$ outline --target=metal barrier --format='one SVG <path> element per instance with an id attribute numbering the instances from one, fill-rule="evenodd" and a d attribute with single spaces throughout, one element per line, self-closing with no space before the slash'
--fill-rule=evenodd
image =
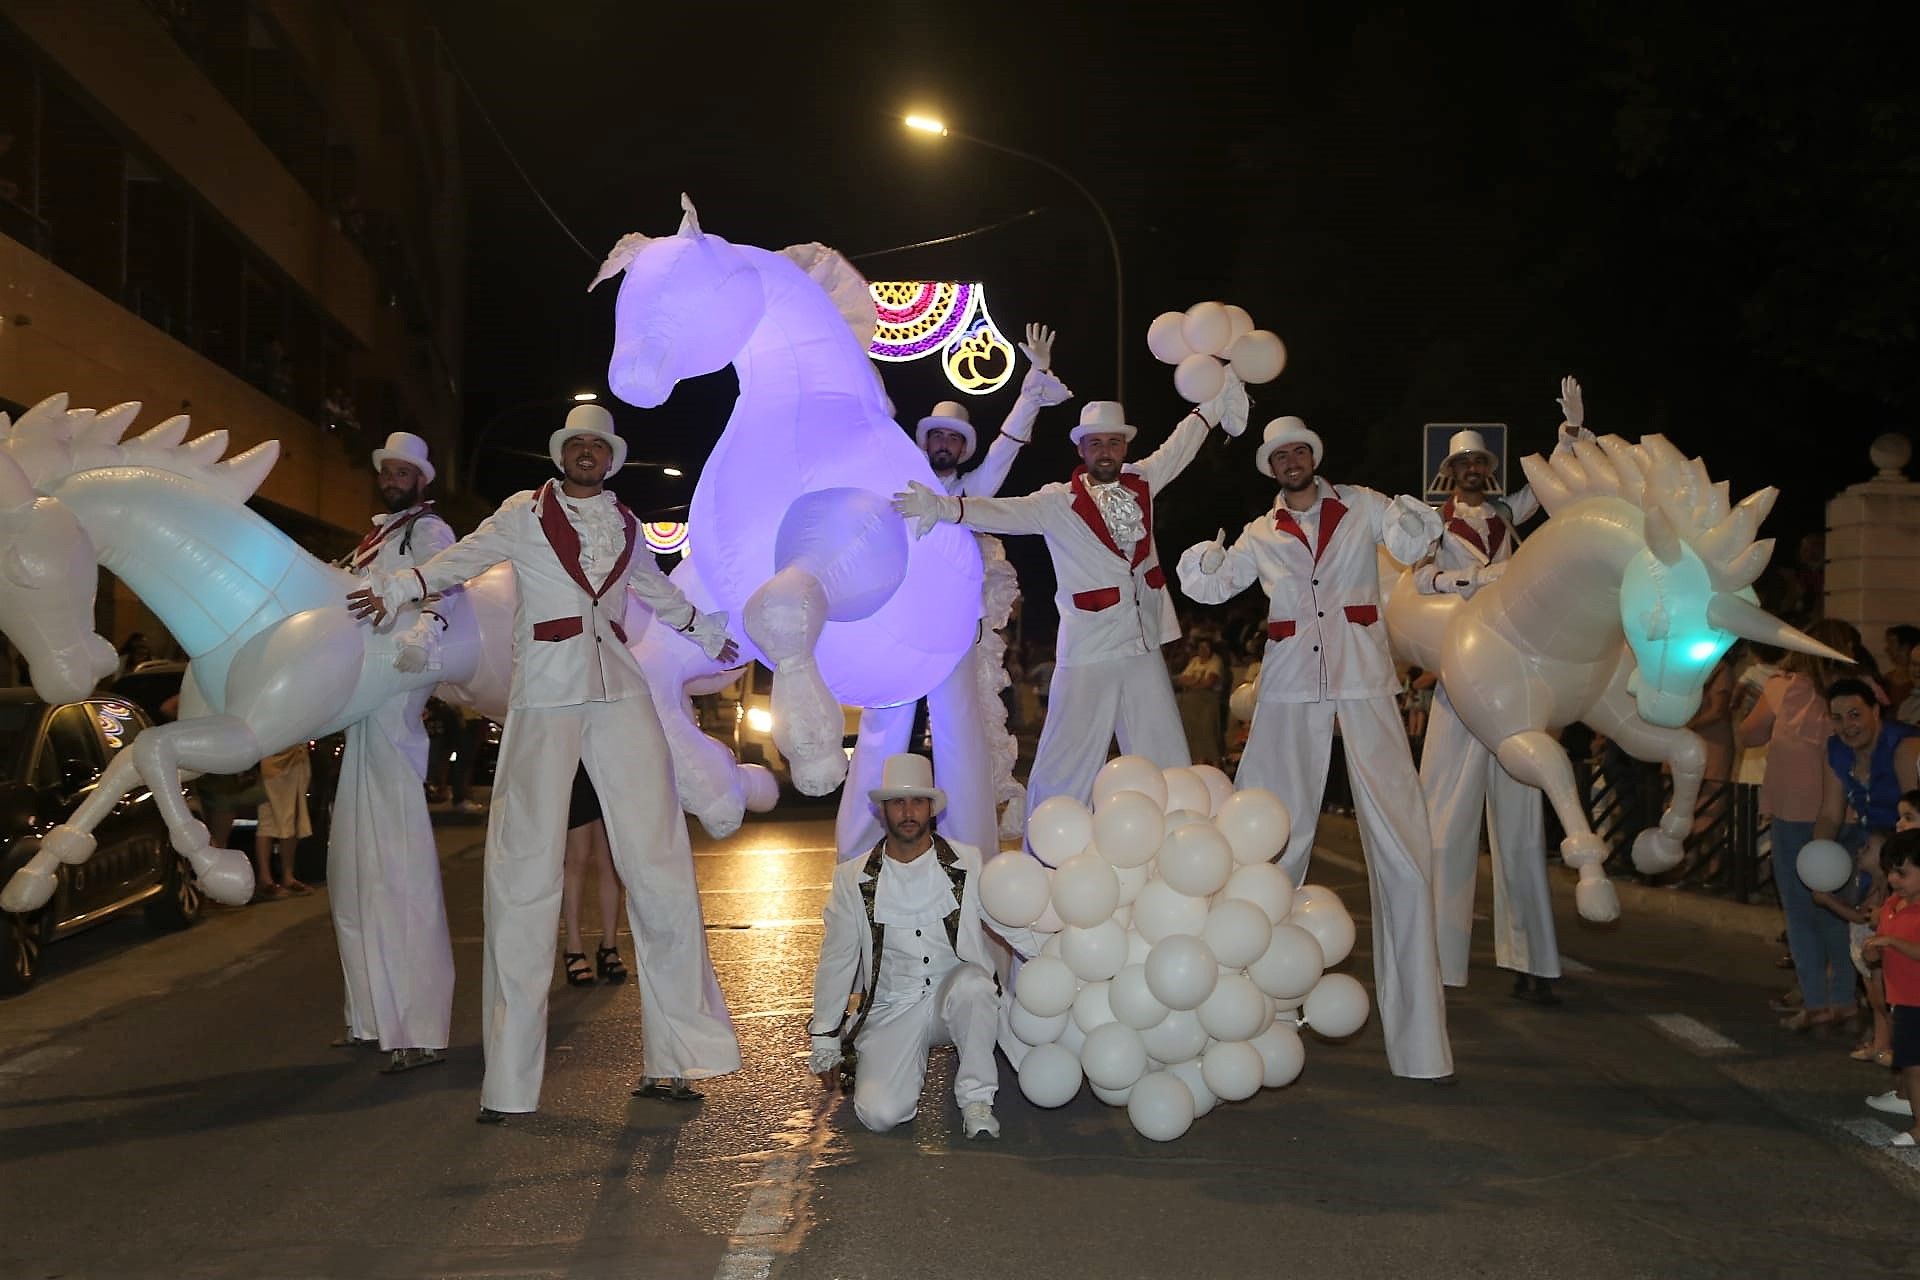
<path id="1" fill-rule="evenodd" d="M 1588 812 L 1594 828 L 1609 848 L 1608 873 L 1710 892 L 1749 902 L 1774 899 L 1768 818 L 1759 811 L 1757 786 L 1710 780 L 1703 782 L 1694 827 L 1684 842 L 1685 856 L 1680 869 L 1654 877 L 1643 877 L 1632 867 L 1631 848 L 1639 832 L 1656 824 L 1672 795 L 1672 778 L 1656 765 L 1635 760 L 1609 743 L 1596 748 L 1586 761 Z"/>

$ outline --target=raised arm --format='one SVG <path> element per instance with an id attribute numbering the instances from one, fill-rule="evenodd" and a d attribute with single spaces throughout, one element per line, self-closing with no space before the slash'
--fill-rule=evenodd
<path id="1" fill-rule="evenodd" d="M 1148 484 L 1151 492 L 1156 494 L 1180 474 L 1197 454 L 1210 428 L 1218 425 L 1229 435 L 1238 437 L 1245 429 L 1251 402 L 1239 377 L 1228 368 L 1222 389 L 1214 398 L 1197 406 L 1174 429 L 1165 442 L 1151 454 L 1132 465 Z"/>
<path id="2" fill-rule="evenodd" d="M 1561 393 L 1557 401 L 1562 408 L 1563 419 L 1558 431 L 1553 456 L 1557 457 L 1571 449 L 1576 440 L 1593 440 L 1594 433 L 1584 427 L 1584 406 L 1580 384 L 1571 376 L 1565 376 L 1561 383 Z M 1507 497 L 1506 504 L 1515 525 L 1525 524 L 1539 512 L 1541 506 L 1528 484 Z"/>
<path id="3" fill-rule="evenodd" d="M 1419 498 L 1404 494 L 1390 500 L 1376 491 L 1357 487 L 1350 490 L 1353 511 L 1367 520 L 1376 543 L 1384 546 L 1395 559 L 1406 565 L 1416 565 L 1426 558 L 1443 534 L 1445 528 L 1437 511 Z"/>
<path id="4" fill-rule="evenodd" d="M 1058 496 L 1046 490 L 1015 498 L 977 498 L 954 496 L 939 493 L 915 481 L 910 481 L 908 490 L 894 494 L 892 504 L 895 510 L 914 524 L 916 536 L 924 536 L 937 523 L 959 523 L 978 531 L 999 534 L 1036 534 L 1045 532 L 1050 507 L 1058 504 Z"/>
<path id="5" fill-rule="evenodd" d="M 1233 597 L 1257 580 L 1258 574 L 1250 546 L 1251 530 L 1244 531 L 1231 547 L 1224 546 L 1223 528 L 1213 541 L 1197 543 L 1182 553 L 1176 571 L 1182 592 L 1199 604 L 1220 604 Z"/>
<path id="6" fill-rule="evenodd" d="M 968 497 L 990 498 L 998 493 L 1021 447 L 1031 442 L 1033 426 L 1041 408 L 1062 403 L 1071 398 L 1072 390 L 1051 372 L 1051 351 L 1054 339 L 1054 332 L 1042 324 L 1028 324 L 1027 340 L 1021 344 L 1031 363 L 1014 404 L 979 466 L 962 478 L 962 492 Z"/>
<path id="7" fill-rule="evenodd" d="M 390 573 L 370 572 L 363 587 L 349 594 L 346 601 L 356 617 L 377 623 L 403 606 L 471 580 L 511 556 L 511 541 L 500 523 L 506 507 L 484 520 L 470 535 L 455 542 L 416 567 Z"/>

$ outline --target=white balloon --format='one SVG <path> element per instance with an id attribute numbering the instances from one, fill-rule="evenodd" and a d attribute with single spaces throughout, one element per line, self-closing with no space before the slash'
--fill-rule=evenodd
<path id="1" fill-rule="evenodd" d="M 1063 1029 L 1057 1042 L 1060 1046 L 1067 1049 L 1077 1056 L 1084 1042 L 1085 1033 L 1070 1017 Z"/>
<path id="2" fill-rule="evenodd" d="M 1051 1017 L 1065 1012 L 1072 1007 L 1078 986 L 1075 976 L 1064 960 L 1044 954 L 1023 964 L 1015 983 L 1015 999 L 1031 1012 L 1041 1017 Z"/>
<path id="3" fill-rule="evenodd" d="M 1166 1068 L 1168 1073 L 1176 1077 L 1188 1090 L 1194 1102 L 1194 1114 L 1196 1119 L 1205 1116 L 1214 1108 L 1218 1099 L 1205 1082 L 1200 1059 L 1196 1057 L 1183 1062 L 1171 1064 Z"/>
<path id="4" fill-rule="evenodd" d="M 1843 888 L 1853 876 L 1853 860 L 1844 847 L 1831 840 L 1812 840 L 1803 846 L 1796 860 L 1796 869 L 1803 884 L 1813 891 L 1831 893 Z"/>
<path id="5" fill-rule="evenodd" d="M 1196 1011 L 1202 1026 L 1213 1038 L 1223 1041 L 1245 1041 L 1260 1033 L 1263 1024 L 1271 1009 L 1270 1001 L 1249 978 L 1240 973 L 1220 977 L 1213 991 Z"/>
<path id="6" fill-rule="evenodd" d="M 1126 755 L 1109 761 L 1097 772 L 1092 789 L 1093 803 L 1096 811 L 1121 792 L 1132 790 L 1146 795 L 1157 808 L 1164 809 L 1166 796 L 1165 783 L 1160 767 L 1144 756 Z"/>
<path id="7" fill-rule="evenodd" d="M 1204 1051 L 1201 1061 L 1202 1077 L 1207 1089 L 1223 1101 L 1234 1102 L 1249 1098 L 1262 1087 L 1264 1072 L 1263 1056 L 1246 1040 L 1214 1044 Z"/>
<path id="8" fill-rule="evenodd" d="M 1175 365 L 1193 353 L 1183 337 L 1184 313 L 1169 311 L 1159 314 L 1150 324 L 1147 335 L 1147 345 L 1155 358 L 1166 364 Z"/>
<path id="9" fill-rule="evenodd" d="M 1171 1141 L 1180 1137 L 1189 1129 L 1195 1116 L 1194 1099 L 1187 1086 L 1168 1071 L 1156 1071 L 1142 1076 L 1133 1086 L 1126 1105 L 1130 1122 L 1141 1136 L 1154 1141 Z"/>
<path id="10" fill-rule="evenodd" d="M 1254 718 L 1258 697 L 1258 683 L 1250 680 L 1237 685 L 1230 693 L 1228 707 L 1230 716 L 1233 720 L 1244 723 L 1249 722 Z"/>
<path id="11" fill-rule="evenodd" d="M 1062 940 L 1060 933 L 1056 932 L 1047 937 L 1040 950 L 1040 956 L 1059 958 L 1061 954 Z"/>
<path id="12" fill-rule="evenodd" d="M 1057 795 L 1049 798 L 1036 807 L 1028 820 L 1027 835 L 1029 846 L 1042 862 L 1054 867 L 1081 852 L 1092 839 L 1092 814 L 1071 796 Z"/>
<path id="13" fill-rule="evenodd" d="M 1291 923 L 1273 925 L 1271 942 L 1262 956 L 1247 966 L 1247 975 L 1263 992 L 1279 1001 L 1302 1001 L 1319 980 L 1325 967 L 1324 955 L 1318 939 L 1302 927 Z"/>
<path id="14" fill-rule="evenodd" d="M 1309 1027 L 1324 1037 L 1338 1039 L 1355 1034 L 1364 1024 L 1369 1012 L 1370 1002 L 1364 987 L 1354 978 L 1345 974 L 1326 974 L 1308 995 L 1303 1008 L 1303 1015 Z"/>
<path id="15" fill-rule="evenodd" d="M 1132 906 L 1124 901 L 1115 910 L 1112 917 L 1112 922 L 1121 926 L 1124 932 L 1131 926 Z M 1125 893 L 1125 884 L 1122 888 L 1123 898 Z M 1141 882 L 1144 883 L 1144 875 Z"/>
<path id="16" fill-rule="evenodd" d="M 1105 1023 L 1089 1031 L 1080 1054 L 1083 1071 L 1088 1081 L 1102 1088 L 1119 1089 L 1131 1087 L 1147 1070 L 1147 1053 L 1138 1031 L 1116 1021 Z"/>
<path id="17" fill-rule="evenodd" d="M 1178 828 L 1196 823 L 1210 823 L 1211 819 L 1205 814 L 1194 810 L 1184 809 L 1173 809 L 1165 814 L 1165 830 L 1168 834 Z"/>
<path id="18" fill-rule="evenodd" d="M 1289 1021 L 1278 1021 L 1249 1043 L 1259 1054 L 1263 1063 L 1262 1085 L 1268 1088 L 1284 1087 L 1298 1078 L 1304 1064 L 1305 1050 L 1296 1026 Z"/>
<path id="19" fill-rule="evenodd" d="M 1289 922 L 1310 932 L 1321 945 L 1326 967 L 1338 966 L 1351 952 L 1356 939 L 1356 927 L 1351 917 L 1337 899 L 1331 901 L 1315 898 L 1303 903 L 1296 903 L 1288 918 Z"/>
<path id="20" fill-rule="evenodd" d="M 1162 878 L 1148 881 L 1134 901 L 1133 931 L 1150 945 L 1174 934 L 1201 934 L 1209 908 L 1208 900 L 1182 894 Z"/>
<path id="21" fill-rule="evenodd" d="M 1253 330 L 1234 338 L 1226 354 L 1235 373 L 1249 386 L 1270 382 L 1285 369 L 1287 354 L 1284 343 L 1276 334 L 1267 330 Z"/>
<path id="22" fill-rule="evenodd" d="M 1151 943 L 1138 932 L 1137 905 L 1135 927 L 1129 928 L 1126 965 L 1143 965 L 1151 949 Z"/>
<path id="23" fill-rule="evenodd" d="M 1104 1089 L 1097 1085 L 1090 1084 L 1090 1088 L 1097 1099 L 1110 1106 L 1126 1106 L 1130 1098 L 1131 1087 L 1115 1090 Z"/>
<path id="24" fill-rule="evenodd" d="M 1298 886 L 1294 894 L 1294 905 L 1295 911 L 1307 901 L 1329 901 L 1337 905 L 1344 906 L 1335 890 L 1323 884 L 1311 883 Z"/>
<path id="25" fill-rule="evenodd" d="M 1081 987 L 1075 998 L 1071 1012 L 1073 1023 L 1083 1032 L 1090 1033 L 1098 1027 L 1116 1021 L 1109 1000 L 1110 983 L 1102 981 L 1088 983 Z"/>
<path id="26" fill-rule="evenodd" d="M 1034 1105 L 1045 1108 L 1059 1107 L 1072 1100 L 1079 1090 L 1082 1079 L 1082 1070 L 1077 1054 L 1057 1044 L 1043 1044 L 1034 1047 L 1025 1055 L 1018 1073 L 1022 1093 Z"/>
<path id="27" fill-rule="evenodd" d="M 1191 768 L 1180 766 L 1167 768 L 1162 771 L 1166 783 L 1167 797 L 1162 806 L 1166 811 L 1187 810 L 1203 816 L 1211 815 L 1212 809 L 1211 797 L 1205 784 Z"/>
<path id="28" fill-rule="evenodd" d="M 1113 978 L 1125 963 L 1127 948 L 1127 932 L 1122 924 L 1110 919 L 1090 928 L 1068 927 L 1062 934 L 1061 957 L 1078 978 L 1087 982 L 1100 982 Z"/>
<path id="29" fill-rule="evenodd" d="M 1035 923 L 1048 906 L 1050 887 L 1048 870 L 1039 861 L 1020 851 L 998 853 L 987 861 L 981 871 L 979 889 L 980 907 L 994 922 L 1012 928 L 1023 928 Z"/>
<path id="30" fill-rule="evenodd" d="M 1048 904 L 1031 928 L 1036 932 L 1057 937 L 1066 926 L 1059 917 L 1050 899 Z M 1054 954 L 1059 954 L 1057 948 Z"/>
<path id="31" fill-rule="evenodd" d="M 1293 907 L 1294 887 L 1292 881 L 1277 864 L 1264 862 L 1238 866 L 1230 876 L 1221 892 L 1224 897 L 1243 899 L 1254 903 L 1263 909 L 1272 923 L 1278 924 L 1285 920 Z"/>
<path id="32" fill-rule="evenodd" d="M 1212 905 L 1201 934 L 1220 964 L 1230 969 L 1243 969 L 1264 955 L 1270 944 L 1274 926 L 1260 906 L 1242 899 L 1226 898 Z"/>
<path id="33" fill-rule="evenodd" d="M 1136 790 L 1128 789 L 1114 793 L 1097 806 L 1093 822 L 1094 841 L 1102 857 L 1116 868 L 1143 866 L 1153 858 L 1164 835 L 1164 817 L 1161 807 L 1151 797 Z"/>
<path id="34" fill-rule="evenodd" d="M 1132 918 L 1132 906 L 1150 879 L 1148 866 L 1142 865 L 1134 867 L 1116 868 L 1115 873 L 1119 888 L 1119 904 L 1114 917 L 1119 920 L 1121 910 L 1127 911 L 1127 922 Z"/>
<path id="35" fill-rule="evenodd" d="M 1189 1060 L 1199 1055 L 1205 1049 L 1207 1034 L 1193 1010 L 1171 1010 L 1158 1024 L 1142 1030 L 1142 1037 L 1148 1053 L 1161 1063 L 1175 1063 Z"/>
<path id="36" fill-rule="evenodd" d="M 1065 924 L 1085 929 L 1108 921 L 1119 902 L 1119 884 L 1112 867 L 1096 853 L 1075 854 L 1059 864 L 1052 877 L 1051 902 Z"/>
<path id="37" fill-rule="evenodd" d="M 1235 792 L 1232 780 L 1223 770 L 1211 764 L 1189 765 L 1191 773 L 1200 778 L 1208 793 L 1210 802 L 1207 811 L 1210 815 L 1217 815 L 1221 804 Z"/>
<path id="38" fill-rule="evenodd" d="M 1258 787 L 1235 793 L 1221 804 L 1215 813 L 1214 822 L 1232 848 L 1235 861 L 1244 865 L 1271 861 L 1278 857 L 1288 842 L 1291 826 L 1286 805 L 1270 791 Z"/>
<path id="39" fill-rule="evenodd" d="M 1050 1043 L 1058 1039 L 1070 1019 L 1070 1012 L 1064 1012 L 1044 1018 L 1034 1014 L 1016 1000 L 1011 1004 L 1008 1017 L 1009 1027 L 1015 1037 L 1030 1047 Z"/>
<path id="40" fill-rule="evenodd" d="M 1156 864 L 1161 880 L 1182 894 L 1196 898 L 1205 898 L 1220 890 L 1226 883 L 1234 868 L 1232 849 L 1224 836 L 1208 822 L 1196 822 L 1179 827 L 1168 834 L 1163 841 Z"/>
<path id="41" fill-rule="evenodd" d="M 1253 330 L 1255 326 L 1249 312 L 1235 304 L 1224 304 L 1224 308 L 1229 318 L 1230 324 L 1229 351 L 1233 342 L 1243 335 Z"/>
<path id="42" fill-rule="evenodd" d="M 1141 1031 L 1157 1026 L 1169 1013 L 1167 1007 L 1154 996 L 1146 980 L 1144 964 L 1125 965 L 1111 980 L 1108 992 L 1109 1005 L 1117 1021 Z"/>
<path id="43" fill-rule="evenodd" d="M 1185 358 L 1176 367 L 1174 375 L 1175 390 L 1182 399 L 1194 404 L 1201 404 L 1217 396 L 1225 384 L 1226 366 L 1211 354 L 1196 353 Z"/>
<path id="44" fill-rule="evenodd" d="M 1145 965 L 1148 986 L 1154 996 L 1172 1010 L 1195 1010 L 1212 992 L 1219 978 L 1218 964 L 1211 951 L 1198 936 L 1180 933 L 1168 936 L 1154 945 Z"/>
<path id="45" fill-rule="evenodd" d="M 1224 353 L 1232 339 L 1232 321 L 1224 305 L 1218 302 L 1209 301 L 1195 304 L 1187 309 L 1182 327 L 1182 337 L 1191 351 L 1212 355 Z"/>

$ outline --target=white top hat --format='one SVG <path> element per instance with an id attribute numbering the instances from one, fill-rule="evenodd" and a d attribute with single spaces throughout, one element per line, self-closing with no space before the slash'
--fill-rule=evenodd
<path id="1" fill-rule="evenodd" d="M 869 791 L 869 800 L 878 807 L 887 799 L 923 797 L 933 800 L 932 813 L 936 816 L 946 808 L 947 794 L 933 785 L 932 763 L 926 757 L 910 753 L 890 755 L 884 762 L 881 785 Z"/>
<path id="2" fill-rule="evenodd" d="M 1486 444 L 1482 436 L 1477 430 L 1463 429 L 1452 434 L 1448 443 L 1449 451 L 1428 489 L 1436 492 L 1454 489 L 1455 485 L 1451 472 L 1451 466 L 1456 459 L 1476 453 L 1485 456 L 1489 461 L 1490 467 L 1497 464 L 1498 458 Z M 1501 487 L 1497 476 L 1491 476 L 1489 490 L 1499 492 Z"/>
<path id="3" fill-rule="evenodd" d="M 421 436 L 407 432 L 393 432 L 388 436 L 384 447 L 374 450 L 371 455 L 373 468 L 377 471 L 384 462 L 391 460 L 410 464 L 420 471 L 425 482 L 430 483 L 435 479 L 436 471 L 429 458 L 429 446 Z"/>
<path id="4" fill-rule="evenodd" d="M 969 412 L 961 403 L 953 401 L 942 401 L 935 405 L 930 414 L 918 421 L 915 431 L 916 442 L 925 450 L 927 433 L 932 429 L 939 428 L 956 432 L 962 435 L 966 442 L 959 459 L 962 464 L 973 455 L 977 447 L 976 433 L 970 422 Z"/>
<path id="5" fill-rule="evenodd" d="M 609 478 L 624 465 L 628 450 L 626 442 L 619 436 L 612 415 L 602 406 L 589 403 L 578 405 L 569 412 L 563 426 L 551 434 L 549 441 L 549 455 L 556 468 L 564 471 L 562 448 L 566 441 L 581 435 L 595 436 L 607 442 L 612 450 L 612 459 L 607 474 Z"/>
<path id="6" fill-rule="evenodd" d="M 1320 437 L 1308 427 L 1304 420 L 1296 416 L 1285 416 L 1270 421 L 1264 429 L 1261 443 L 1255 459 L 1257 470 L 1272 478 L 1271 455 L 1280 446 L 1302 443 L 1308 444 L 1317 470 L 1323 457 L 1323 445 Z"/>
<path id="7" fill-rule="evenodd" d="M 1091 401 L 1083 405 L 1079 425 L 1071 430 L 1070 439 L 1077 446 L 1087 434 L 1123 433 L 1129 442 L 1137 435 L 1137 428 L 1125 422 L 1125 409 L 1119 401 Z"/>

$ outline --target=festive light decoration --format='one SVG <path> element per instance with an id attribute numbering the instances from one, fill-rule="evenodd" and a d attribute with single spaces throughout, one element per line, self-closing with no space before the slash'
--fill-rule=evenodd
<path id="1" fill-rule="evenodd" d="M 879 320 L 868 353 L 883 362 L 905 362 L 941 352 L 942 367 L 953 386 L 967 395 L 986 395 L 1006 385 L 1015 368 L 1014 349 L 993 320 L 985 305 L 984 286 L 976 282 L 887 281 L 868 284 Z"/>
<path id="2" fill-rule="evenodd" d="M 642 532 L 647 548 L 657 555 L 670 554 L 685 554 L 688 543 L 688 526 L 686 522 L 650 521 L 642 524 Z"/>

